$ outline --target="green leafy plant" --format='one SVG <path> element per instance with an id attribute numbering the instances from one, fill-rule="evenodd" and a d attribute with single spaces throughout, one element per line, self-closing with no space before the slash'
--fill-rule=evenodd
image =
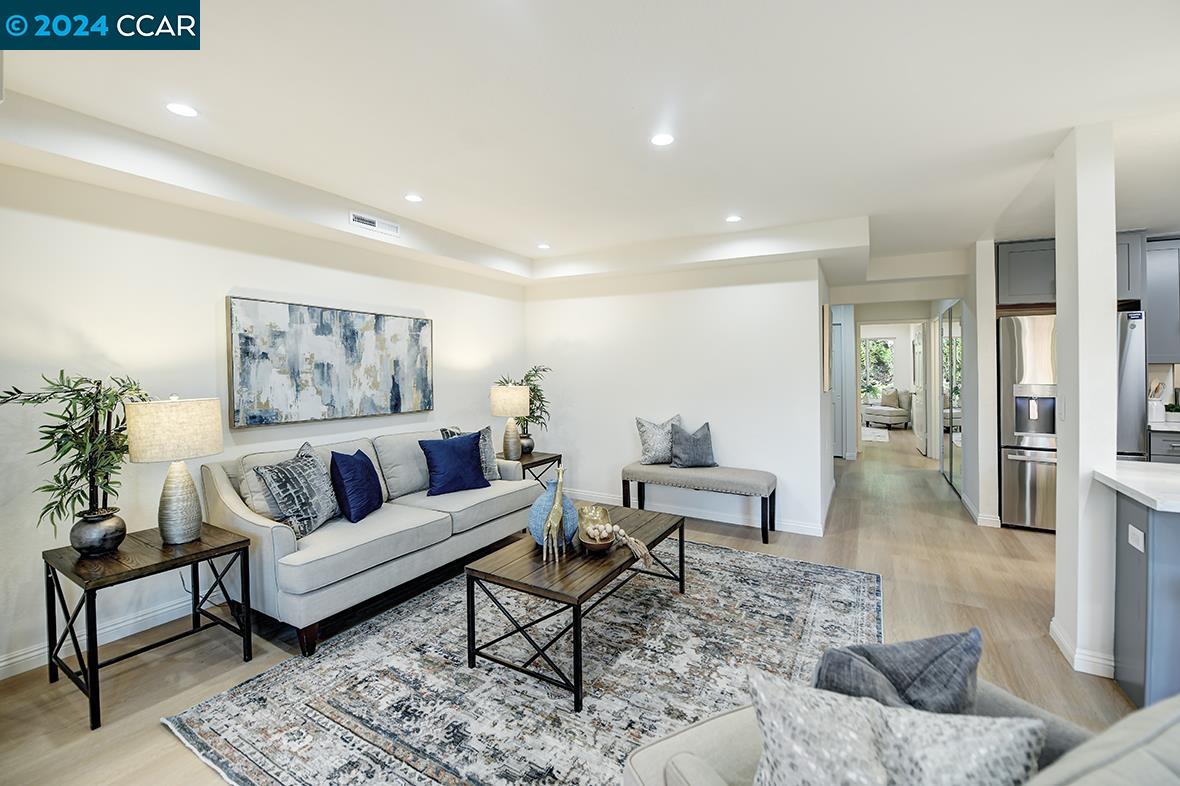
<path id="1" fill-rule="evenodd" d="M 1180 405 L 1174 404 L 1165 404 L 1165 412 L 1180 413 Z"/>
<path id="2" fill-rule="evenodd" d="M 881 391 L 881 387 L 877 383 L 870 380 L 861 380 L 860 389 L 862 398 L 874 398 L 880 395 Z"/>
<path id="3" fill-rule="evenodd" d="M 128 450 L 123 403 L 131 401 L 146 401 L 151 397 L 130 377 L 112 377 L 107 381 L 80 376 L 68 376 L 61 370 L 57 379 L 42 376 L 45 384 L 40 391 L 29 392 L 13 387 L 0 393 L 0 404 L 42 405 L 51 404 L 60 406 L 60 411 L 46 412 L 50 420 L 39 428 L 42 445 L 30 453 L 46 452 L 50 455 L 43 463 L 56 463 L 57 468 L 51 481 L 35 489 L 50 496 L 42 510 L 37 525 L 47 519 L 57 533 L 57 524 L 83 513 L 96 515 L 117 510 L 109 507 L 110 498 L 118 496 L 118 474 Z"/>
<path id="4" fill-rule="evenodd" d="M 496 385 L 503 386 L 528 386 L 530 393 L 530 412 L 528 416 L 515 418 L 518 427 L 523 435 L 527 436 L 529 432 L 529 425 L 533 424 L 546 431 L 550 415 L 548 407 L 549 402 L 542 387 L 542 383 L 545 375 L 553 370 L 549 366 L 536 365 L 526 371 L 524 375 L 518 380 L 514 379 L 507 375 L 503 375 L 496 381 Z"/>

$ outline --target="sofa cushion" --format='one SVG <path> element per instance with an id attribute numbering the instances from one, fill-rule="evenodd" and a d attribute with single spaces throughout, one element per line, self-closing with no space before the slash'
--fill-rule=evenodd
<path id="1" fill-rule="evenodd" d="M 1030 781 L 1030 786 L 1138 786 L 1142 784 L 1157 786 L 1175 786 L 1180 783 L 1180 696 L 1175 696 L 1133 713 L 1063 756 L 1052 766 Z"/>
<path id="2" fill-rule="evenodd" d="M 835 784 L 912 784 L 916 786 L 1014 786 L 1025 783 L 1037 768 L 1037 757 L 1044 742 L 1045 724 L 1039 720 L 933 713 L 907 708 L 885 707 L 875 701 L 794 685 L 782 678 L 751 670 L 750 683 L 765 746 L 754 783 L 758 786 L 775 786 L 786 783 Z"/>
<path id="3" fill-rule="evenodd" d="M 531 479 L 513 481 L 499 480 L 493 481 L 485 488 L 458 491 L 443 495 L 429 496 L 425 490 L 397 497 L 395 504 L 444 512 L 450 514 L 452 521 L 452 532 L 457 533 L 465 531 L 497 518 L 529 507 L 543 491 L 539 484 Z"/>
<path id="4" fill-rule="evenodd" d="M 731 786 L 752 784 L 762 751 L 762 738 L 753 706 L 745 705 L 704 719 L 664 737 L 636 748 L 626 760 L 623 775 L 623 786 L 664 786 L 667 781 L 667 763 L 682 753 L 691 753 L 703 760 Z"/>
<path id="5" fill-rule="evenodd" d="M 425 456 L 418 442 L 422 440 L 434 440 L 443 438 L 441 430 L 425 431 L 382 435 L 374 438 L 373 442 L 379 461 L 379 468 L 387 488 L 387 499 L 392 500 L 402 496 L 427 489 L 429 485 L 429 472 Z"/>
<path id="6" fill-rule="evenodd" d="M 945 634 L 923 639 L 882 644 L 856 644 L 827 650 L 821 655 L 813 677 L 813 687 L 857 697 L 870 698 L 886 706 L 895 707 L 907 706 L 931 712 L 948 713 L 971 713 L 975 708 L 978 663 L 982 654 L 982 635 L 977 627 L 963 633 Z"/>
<path id="7" fill-rule="evenodd" d="M 336 494 L 342 515 L 351 522 L 359 522 L 370 513 L 380 508 L 384 501 L 381 491 L 379 476 L 371 459 L 363 452 L 359 450 L 350 455 L 333 452 L 330 470 L 333 488 Z"/>
<path id="8" fill-rule="evenodd" d="M 687 752 L 677 754 L 670 758 L 665 766 L 664 779 L 666 786 L 727 786 L 726 781 L 709 763 L 696 754 Z"/>
<path id="9" fill-rule="evenodd" d="M 294 456 L 274 464 L 255 467 L 252 472 L 261 479 L 269 493 L 268 502 L 279 515 L 274 517 L 290 526 L 298 539 L 306 536 L 340 513 L 328 469 L 314 451 L 310 443 L 305 443 Z"/>
<path id="10" fill-rule="evenodd" d="M 427 461 L 429 476 L 428 496 L 437 496 L 470 489 L 486 488 L 491 484 L 484 476 L 481 465 L 479 432 L 447 439 L 421 440 L 419 444 Z"/>
<path id="11" fill-rule="evenodd" d="M 1043 769 L 1054 763 L 1060 757 L 1093 737 L 1092 733 L 1064 718 L 1028 702 L 981 678 L 978 682 L 975 707 L 973 714 L 992 717 L 1015 717 L 1036 718 L 1044 721 L 1046 726 L 1046 741 L 1038 760 L 1039 769 Z"/>
<path id="12" fill-rule="evenodd" d="M 242 456 L 239 461 L 238 474 L 240 478 L 239 493 L 250 509 L 256 513 L 277 520 L 278 511 L 269 504 L 265 485 L 252 470 L 258 466 L 272 465 L 292 457 L 297 453 L 297 448 L 283 450 L 253 453 Z M 378 466 L 378 455 L 371 440 L 365 438 L 311 446 L 326 467 L 331 465 L 331 455 L 333 451 L 350 455 L 360 450 L 374 462 L 374 466 Z M 385 481 L 378 472 L 384 499 L 388 496 Z"/>
<path id="13" fill-rule="evenodd" d="M 490 481 L 501 478 L 491 426 L 486 426 L 479 430 L 480 438 L 480 452 L 481 468 L 485 478 Z M 463 432 L 458 426 L 451 426 L 440 429 L 443 439 L 449 439 L 460 436 L 471 432 Z"/>
<path id="14" fill-rule="evenodd" d="M 898 391 L 896 388 L 891 387 L 883 389 L 880 399 L 881 406 L 898 408 L 896 407 L 900 407 Z"/>
<path id="15" fill-rule="evenodd" d="M 302 594 L 328 585 L 376 566 L 447 539 L 450 535 L 450 519 L 445 513 L 391 504 L 385 504 L 356 524 L 341 519 L 329 522 L 298 541 L 298 550 L 280 559 L 276 566 L 277 583 L 282 591 L 294 594 Z"/>
<path id="16" fill-rule="evenodd" d="M 677 468 L 666 465 L 646 465 L 636 461 L 622 469 L 622 480 L 750 496 L 768 496 L 776 487 L 776 477 L 773 473 L 757 470 L 725 467 Z"/>

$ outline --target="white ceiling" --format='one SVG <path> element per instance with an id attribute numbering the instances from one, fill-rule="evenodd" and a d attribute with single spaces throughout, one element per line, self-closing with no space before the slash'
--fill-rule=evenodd
<path id="1" fill-rule="evenodd" d="M 1151 233 L 1180 233 L 1180 111 L 1166 114 L 1129 118 L 1115 122 L 1114 136 L 1117 229 L 1122 230 L 1147 230 Z M 1052 237 L 1054 233 L 1054 170 L 1051 162 L 1045 164 L 1017 198 L 1010 204 L 997 222 L 996 237 L 1000 240 L 1016 240 Z"/>
<path id="2" fill-rule="evenodd" d="M 1174 0 L 1020 0 L 968 4 L 929 0 L 900 3 L 679 0 L 500 0 L 491 2 L 355 0 L 323 14 L 321 4 L 256 0 L 202 4 L 202 51 L 195 53 L 6 53 L 9 89 L 329 191 L 525 256 L 553 258 L 630 243 L 868 215 L 874 256 L 936 251 L 965 245 L 981 236 L 1034 176 L 1070 126 L 1107 119 L 1180 110 L 1180 4 Z M 190 102 L 202 115 L 187 121 L 162 110 L 167 101 Z M 658 130 L 675 134 L 675 145 L 655 149 L 647 141 Z M 408 190 L 426 196 L 417 206 L 401 199 Z M 746 218 L 734 226 L 722 221 L 732 211 Z"/>

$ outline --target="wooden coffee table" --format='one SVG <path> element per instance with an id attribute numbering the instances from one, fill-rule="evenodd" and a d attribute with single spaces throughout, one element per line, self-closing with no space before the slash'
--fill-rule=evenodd
<path id="1" fill-rule="evenodd" d="M 575 711 L 581 711 L 583 702 L 582 659 L 582 621 L 593 609 L 638 575 L 647 575 L 676 581 L 679 593 L 685 592 L 684 543 L 684 516 L 607 505 L 612 523 L 621 527 L 652 549 L 675 531 L 679 531 L 678 571 L 674 572 L 652 553 L 654 562 L 662 571 L 648 570 L 636 565 L 637 560 L 628 547 L 617 545 L 604 554 L 568 550 L 559 562 L 543 562 L 541 549 L 531 537 L 523 538 L 466 566 L 468 667 L 475 667 L 477 656 L 572 692 Z M 498 600 L 488 585 L 494 585 L 557 602 L 559 607 L 533 620 L 521 622 Z M 478 585 L 514 628 L 510 631 L 480 645 L 476 640 L 475 590 Z M 519 634 L 532 648 L 535 653 L 520 665 L 487 652 L 488 648 Z M 530 628 L 569 610 L 572 620 L 545 643 L 539 643 L 529 632 Z M 573 636 L 572 678 L 566 674 L 547 652 L 571 631 Z M 530 668 L 538 659 L 543 660 L 553 674 Z"/>

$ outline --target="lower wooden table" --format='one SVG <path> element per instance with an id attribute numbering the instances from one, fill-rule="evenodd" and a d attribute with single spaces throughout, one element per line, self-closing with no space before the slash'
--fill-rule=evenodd
<path id="1" fill-rule="evenodd" d="M 229 531 L 205 524 L 197 541 L 173 545 L 164 544 L 157 528 L 129 533 L 115 553 L 86 559 L 70 546 L 44 551 L 49 682 L 57 682 L 60 670 L 88 697 L 91 730 L 101 726 L 99 669 L 215 626 L 224 627 L 241 636 L 243 660 L 250 661 L 252 657 L 248 539 Z M 99 660 L 96 605 L 98 590 L 190 565 L 192 601 L 190 629 L 103 661 Z M 230 597 L 222 581 L 236 560 L 240 565 L 241 603 L 230 603 L 236 626 L 202 607 L 217 587 L 228 601 Z M 72 610 L 67 603 L 58 574 L 80 587 L 84 592 Z M 200 595 L 199 564 L 208 560 L 215 580 L 204 594 Z M 84 606 L 85 610 L 86 657 L 82 652 L 74 625 Z M 76 671 L 59 655 L 67 637 L 71 640 L 79 667 Z M 57 632 L 57 604 L 66 618 L 65 631 Z M 211 560 L 215 558 L 228 555 L 232 557 L 219 572 Z"/>
<path id="2" fill-rule="evenodd" d="M 581 711 L 583 702 L 582 659 L 582 621 L 594 608 L 639 574 L 677 581 L 679 593 L 685 592 L 684 541 L 684 516 L 605 505 L 610 512 L 612 523 L 621 527 L 652 549 L 675 531 L 679 531 L 678 571 L 673 571 L 653 553 L 653 560 L 663 571 L 648 570 L 634 565 L 637 561 L 628 547 L 616 545 L 607 553 L 569 553 L 557 562 L 543 563 L 541 549 L 531 537 L 523 538 L 466 566 L 468 667 L 474 667 L 479 657 L 573 692 L 575 711 Z M 557 602 L 558 608 L 527 622 L 519 622 L 493 593 L 490 584 Z M 514 629 L 480 645 L 476 639 L 475 590 L 479 587 Z M 516 664 L 487 651 L 490 647 L 519 634 L 535 652 L 523 664 Z M 566 611 L 571 612 L 572 621 L 542 645 L 529 633 L 529 629 Z M 571 630 L 573 638 L 572 676 L 567 676 L 547 652 Z M 529 667 L 540 658 L 553 673 L 545 673 Z"/>

